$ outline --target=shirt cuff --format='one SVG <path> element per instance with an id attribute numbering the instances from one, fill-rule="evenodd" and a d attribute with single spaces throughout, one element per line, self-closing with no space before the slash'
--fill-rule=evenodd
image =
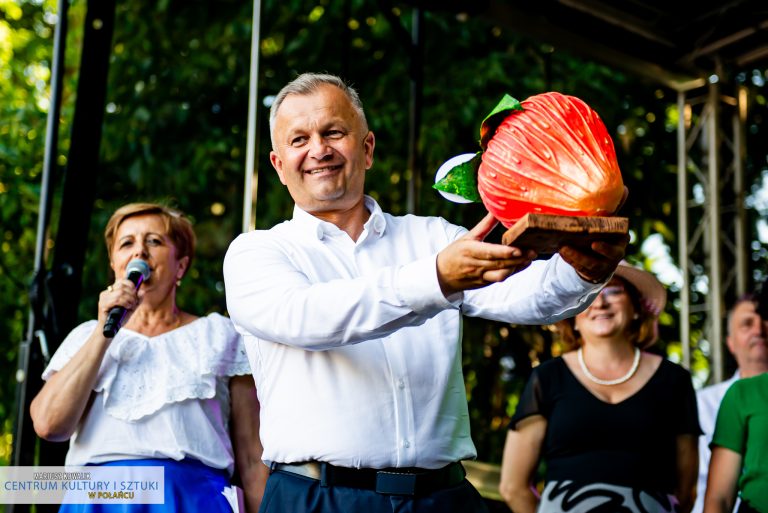
<path id="1" fill-rule="evenodd" d="M 463 300 L 463 293 L 452 294 L 448 299 L 442 293 L 437 276 L 436 255 L 423 258 L 402 266 L 398 269 L 395 281 L 396 292 L 401 301 L 407 305 L 415 312 L 421 314 L 445 310 L 451 308 L 458 308 Z"/>
<path id="2" fill-rule="evenodd" d="M 579 305 L 587 304 L 591 303 L 599 292 L 604 286 L 612 278 L 614 273 L 611 273 L 604 281 L 597 283 L 593 283 L 581 277 L 572 266 L 563 259 L 559 255 L 555 263 L 556 267 L 556 271 L 555 275 L 562 279 L 565 286 L 565 290 L 577 290 L 581 289 L 583 291 L 577 301 Z"/>
<path id="3" fill-rule="evenodd" d="M 587 288 L 595 288 L 599 289 L 610 281 L 616 271 L 611 272 L 605 279 L 599 282 L 594 282 L 586 279 L 579 275 L 577 271 L 559 255 L 555 255 L 556 261 L 556 271 L 558 276 L 563 277 L 567 275 L 569 280 L 574 284 L 578 283 L 583 284 L 587 284 Z"/>

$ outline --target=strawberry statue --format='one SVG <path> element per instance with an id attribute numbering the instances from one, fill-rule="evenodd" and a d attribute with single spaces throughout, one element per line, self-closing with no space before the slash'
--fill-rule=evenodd
<path id="1" fill-rule="evenodd" d="M 435 188 L 451 198 L 481 202 L 508 229 L 527 214 L 548 214 L 571 217 L 588 216 L 609 216 L 615 213 L 626 194 L 611 138 L 596 112 L 580 99 L 554 92 L 532 96 L 521 103 L 506 95 L 482 123 L 480 144 L 482 151 L 468 159 L 464 156 L 455 157 L 441 167 Z"/>

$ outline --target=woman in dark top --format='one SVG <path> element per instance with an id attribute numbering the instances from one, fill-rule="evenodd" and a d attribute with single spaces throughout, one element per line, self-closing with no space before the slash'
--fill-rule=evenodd
<path id="1" fill-rule="evenodd" d="M 688 512 L 693 504 L 698 464 L 697 440 L 700 432 L 697 415 L 695 395 L 688 371 L 659 356 L 642 351 L 657 340 L 656 320 L 666 301 L 666 290 L 652 275 L 622 262 L 611 280 L 589 308 L 573 319 L 560 323 L 564 341 L 578 343 L 579 349 L 546 362 L 535 368 L 524 390 L 510 426 L 504 452 L 500 488 L 501 494 L 515 513 L 543 513 Z M 540 498 L 531 486 L 540 458 L 546 462 L 545 486 Z"/>

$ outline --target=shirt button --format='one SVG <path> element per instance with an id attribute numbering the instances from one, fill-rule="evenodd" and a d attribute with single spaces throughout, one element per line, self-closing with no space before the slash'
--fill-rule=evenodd
<path id="1" fill-rule="evenodd" d="M 410 442 L 407 440 L 403 440 L 402 444 L 404 448 L 409 448 L 410 446 Z"/>
<path id="2" fill-rule="evenodd" d="M 404 389 L 405 387 L 405 383 L 403 379 L 399 379 L 398 382 L 398 388 L 400 389 Z"/>

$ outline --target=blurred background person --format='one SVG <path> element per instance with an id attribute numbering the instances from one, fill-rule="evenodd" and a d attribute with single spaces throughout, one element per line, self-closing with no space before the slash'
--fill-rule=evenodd
<path id="1" fill-rule="evenodd" d="M 734 382 L 742 378 L 747 378 L 768 372 L 768 340 L 766 336 L 768 329 L 768 320 L 760 312 L 758 306 L 758 295 L 749 293 L 739 298 L 729 312 L 727 322 L 728 334 L 726 340 L 727 346 L 736 361 L 737 369 L 734 375 L 726 381 L 706 387 L 698 391 L 697 400 L 700 423 L 703 433 L 699 441 L 699 473 L 696 502 L 692 512 L 699 513 L 703 511 L 710 459 L 710 444 L 714 432 L 717 413 L 724 395 Z M 738 507 L 738 497 L 734 506 Z"/>
<path id="2" fill-rule="evenodd" d="M 261 447 L 258 438 L 258 400 L 242 342 L 228 318 L 215 313 L 202 317 L 180 310 L 176 303 L 178 289 L 193 259 L 196 238 L 190 221 L 179 212 L 157 203 L 132 203 L 119 208 L 111 217 L 105 229 L 106 247 L 116 281 L 99 294 L 97 318 L 79 325 L 66 337 L 43 374 L 46 383 L 30 405 L 36 434 L 50 441 L 70 441 L 66 465 L 164 466 L 165 504 L 98 505 L 64 504 L 60 512 L 128 511 L 134 512 L 233 511 L 224 491 L 232 498 L 231 477 L 237 467 L 249 510 L 256 513 L 268 470 L 260 461 Z M 122 327 L 112 339 L 102 332 L 112 307 L 125 307 L 126 317 Z M 126 277 L 127 265 L 138 258 L 149 266 L 150 276 L 138 287 Z"/>
<path id="3" fill-rule="evenodd" d="M 657 319 L 666 302 L 666 291 L 653 275 L 622 262 L 613 277 L 590 307 L 575 317 L 558 324 L 566 345 L 577 344 L 579 349 L 543 363 L 534 369 L 511 421 L 502 462 L 500 493 L 514 513 L 646 511 L 650 513 L 689 511 L 694 501 L 697 466 L 697 438 L 699 434 L 695 396 L 689 372 L 660 356 L 643 351 L 657 339 Z M 539 498 L 532 484 L 541 458 L 547 463 L 543 492 Z"/>

